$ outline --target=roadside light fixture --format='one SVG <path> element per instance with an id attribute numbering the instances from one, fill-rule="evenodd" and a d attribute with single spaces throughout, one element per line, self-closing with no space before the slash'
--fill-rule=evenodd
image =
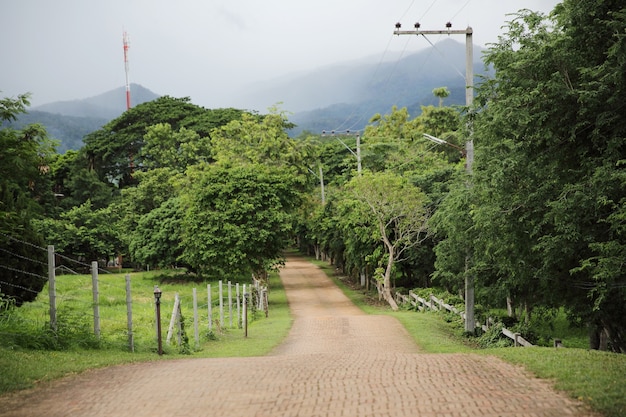
<path id="1" fill-rule="evenodd" d="M 158 354 L 161 355 L 163 354 L 162 343 L 161 320 L 160 304 L 160 300 L 162 295 L 162 291 L 155 284 L 154 293 L 156 312 L 157 336 L 158 350 Z"/>

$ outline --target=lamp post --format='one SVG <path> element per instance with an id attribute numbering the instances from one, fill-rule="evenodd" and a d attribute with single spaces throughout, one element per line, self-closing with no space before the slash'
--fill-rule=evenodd
<path id="1" fill-rule="evenodd" d="M 162 292 L 155 284 L 154 293 L 156 312 L 157 333 L 158 353 L 160 355 L 163 355 L 162 343 L 161 320 L 160 303 Z"/>

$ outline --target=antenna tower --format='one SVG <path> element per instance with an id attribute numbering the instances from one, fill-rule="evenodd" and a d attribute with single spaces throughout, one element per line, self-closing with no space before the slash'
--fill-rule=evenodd
<path id="1" fill-rule="evenodd" d="M 126 102 L 127 110 L 131 109 L 130 91 L 129 76 L 129 69 L 128 52 L 130 45 L 128 34 L 125 30 L 123 33 L 123 45 L 124 53 L 125 75 L 125 80 L 126 82 L 125 86 L 126 90 Z"/>

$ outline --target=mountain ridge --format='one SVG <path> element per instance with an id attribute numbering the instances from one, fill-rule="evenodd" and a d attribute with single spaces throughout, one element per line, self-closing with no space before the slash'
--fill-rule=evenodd
<path id="1" fill-rule="evenodd" d="M 465 105 L 465 45 L 452 39 L 445 39 L 432 47 L 406 55 L 393 53 L 394 57 L 385 60 L 383 55 L 374 55 L 362 59 L 336 63 L 308 71 L 282 76 L 249 88 L 238 96 L 239 109 L 258 111 L 277 105 L 292 115 L 288 119 L 298 126 L 288 132 L 292 136 L 297 136 L 303 132 L 319 133 L 323 130 L 362 130 L 374 114 L 387 114 L 393 106 L 406 107 L 412 117 L 419 115 L 423 105 L 437 105 L 438 99 L 431 94 L 434 88 L 447 86 L 451 94 L 445 100 L 445 105 Z M 99 129 L 109 121 L 120 116 L 126 110 L 125 87 L 120 87 L 86 99 L 54 102 L 35 107 L 11 125 L 18 128 L 26 124 L 40 122 L 46 127 L 53 138 L 62 141 L 58 151 L 81 148 L 84 135 Z M 131 106 L 159 98 L 157 94 L 138 84 L 131 84 Z M 474 45 L 474 73 L 476 78 L 488 72 L 480 58 L 484 48 Z"/>

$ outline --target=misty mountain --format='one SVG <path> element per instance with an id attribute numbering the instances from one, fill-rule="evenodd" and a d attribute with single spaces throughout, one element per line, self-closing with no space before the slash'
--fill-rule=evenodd
<path id="1" fill-rule="evenodd" d="M 24 114 L 19 115 L 17 120 L 2 125 L 20 129 L 29 124 L 40 123 L 45 127 L 50 137 L 59 141 L 58 153 L 63 153 L 70 149 L 77 150 L 83 146 L 83 137 L 88 134 L 99 129 L 111 120 L 120 116 L 126 109 L 126 102 L 125 87 L 121 87 L 90 98 L 76 100 L 55 102 L 35 107 Z M 131 84 L 131 104 L 134 106 L 141 103 L 154 100 L 160 96 L 137 84 Z"/>
<path id="2" fill-rule="evenodd" d="M 17 129 L 21 129 L 27 125 L 39 123 L 45 127 L 49 137 L 60 142 L 57 151 L 64 154 L 67 150 L 79 150 L 83 145 L 83 137 L 88 134 L 99 129 L 109 121 L 108 119 L 96 117 L 87 117 L 67 116 L 56 113 L 51 113 L 35 110 L 31 110 L 27 113 L 19 115 L 17 120 L 13 122 L 2 124 Z"/>
<path id="3" fill-rule="evenodd" d="M 126 110 L 126 98 L 125 87 L 120 87 L 99 95 L 85 99 L 55 102 L 34 107 L 33 110 L 67 116 L 94 118 L 110 120 L 117 118 Z M 159 96 L 141 85 L 132 83 L 130 87 L 131 95 L 131 106 L 133 107 L 139 104 L 153 100 L 159 97 Z"/>
<path id="4" fill-rule="evenodd" d="M 380 57 L 372 57 L 357 61 L 328 66 L 306 73 L 285 77 L 268 82 L 257 88 L 250 88 L 246 95 L 242 97 L 242 102 L 251 103 L 253 108 L 265 109 L 274 104 L 281 103 L 281 108 L 294 113 L 290 120 L 299 126 L 290 132 L 294 137 L 304 130 L 316 133 L 322 130 L 343 129 L 360 130 L 375 113 L 389 113 L 392 106 L 407 107 L 412 117 L 420 114 L 422 105 L 438 104 L 438 99 L 433 96 L 432 89 L 446 86 L 452 94 L 443 103 L 447 105 L 465 105 L 465 44 L 447 38 L 433 47 L 393 60 L 381 61 Z M 474 78 L 487 72 L 481 60 L 483 48 L 474 45 Z"/>
<path id="5" fill-rule="evenodd" d="M 445 105 L 465 105 L 465 44 L 446 38 L 433 47 L 408 55 L 389 53 L 385 61 L 378 55 L 354 61 L 344 62 L 287 76 L 250 86 L 238 98 L 239 108 L 264 112 L 271 106 L 281 102 L 280 108 L 292 113 L 289 119 L 298 126 L 288 133 L 294 137 L 304 131 L 319 133 L 324 130 L 362 130 L 373 115 L 377 113 L 385 114 L 390 112 L 392 106 L 407 107 L 412 118 L 419 115 L 423 105 L 437 105 L 438 99 L 431 94 L 434 88 L 446 86 L 452 94 L 444 100 Z M 82 140 L 85 135 L 99 129 L 111 120 L 121 115 L 126 109 L 125 88 L 121 87 L 96 96 L 80 100 L 60 101 L 35 107 L 10 125 L 16 128 L 32 123 L 42 123 L 52 137 L 62 142 L 58 152 L 82 147 Z M 131 84 L 131 100 L 132 106 L 159 98 L 157 94 L 138 84 Z M 474 74 L 479 76 L 488 72 L 481 60 L 482 48 L 474 45 Z"/>

